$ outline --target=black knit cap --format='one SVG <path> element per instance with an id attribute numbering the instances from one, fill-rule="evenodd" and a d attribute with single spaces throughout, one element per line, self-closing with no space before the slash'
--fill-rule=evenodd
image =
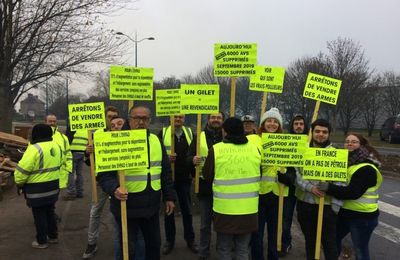
<path id="1" fill-rule="evenodd" d="M 223 124 L 222 126 L 224 130 L 228 135 L 235 136 L 240 136 L 244 135 L 244 129 L 242 121 L 238 118 L 234 117 L 229 117 L 231 118 L 226 119 Z"/>
<path id="2" fill-rule="evenodd" d="M 49 125 L 45 124 L 37 124 L 33 127 L 32 132 L 31 139 L 32 143 L 36 143 L 41 141 L 45 141 L 52 140 L 52 136 L 53 134 L 52 129 Z"/>

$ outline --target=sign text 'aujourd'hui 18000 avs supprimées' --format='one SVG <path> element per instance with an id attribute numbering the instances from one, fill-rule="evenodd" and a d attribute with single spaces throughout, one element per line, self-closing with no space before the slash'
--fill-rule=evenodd
<path id="1" fill-rule="evenodd" d="M 308 139 L 307 135 L 282 134 L 262 133 L 262 165 L 269 165 L 287 167 L 289 166 L 294 167 L 302 167 L 304 164 L 304 160 L 303 155 L 308 146 Z"/>
<path id="2" fill-rule="evenodd" d="M 236 44 L 234 43 L 224 44 L 218 43 L 214 45 L 214 76 L 219 77 L 237 77 L 250 76 L 256 74 L 255 68 L 257 61 L 257 44 L 253 43 L 240 43 Z"/>

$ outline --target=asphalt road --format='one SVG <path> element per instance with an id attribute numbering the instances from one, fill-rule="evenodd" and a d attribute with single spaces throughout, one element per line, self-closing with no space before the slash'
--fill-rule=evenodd
<path id="1" fill-rule="evenodd" d="M 57 204 L 57 213 L 63 218 L 59 228 L 59 244 L 53 245 L 44 250 L 32 249 L 30 245 L 34 239 L 35 233 L 32 215 L 30 209 L 26 207 L 24 198 L 15 194 L 14 190 L 10 190 L 5 193 L 4 200 L 0 202 L 0 259 L 25 259 L 29 260 L 46 259 L 53 259 L 64 260 L 81 259 L 87 243 L 87 232 L 90 202 L 89 182 L 87 177 L 84 184 L 87 188 L 85 198 L 67 202 L 60 200 Z M 380 198 L 380 205 L 381 213 L 379 226 L 375 231 L 370 243 L 371 258 L 377 260 L 392 259 L 400 259 L 400 181 L 395 179 L 385 177 Z M 102 217 L 100 232 L 100 237 L 98 242 L 99 250 L 94 258 L 100 260 L 113 259 L 113 226 L 107 204 Z M 177 229 L 176 247 L 170 255 L 161 257 L 163 259 L 197 259 L 186 247 L 183 238 L 181 219 L 178 212 L 177 221 Z M 291 260 L 305 259 L 303 237 L 295 220 L 292 232 L 294 237 L 292 252 L 284 258 Z M 197 236 L 199 228 L 199 217 L 194 203 L 194 226 Z M 217 259 L 215 251 L 215 238 L 213 234 L 212 253 L 212 259 Z M 164 238 L 163 226 L 162 228 L 162 238 Z"/>

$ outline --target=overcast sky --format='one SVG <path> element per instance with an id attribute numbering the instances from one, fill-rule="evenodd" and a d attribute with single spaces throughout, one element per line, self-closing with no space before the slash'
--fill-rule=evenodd
<path id="1" fill-rule="evenodd" d="M 136 30 L 140 39 L 151 36 L 157 39 L 153 41 L 144 41 L 138 44 L 138 67 L 153 67 L 155 71 L 155 80 L 159 80 L 166 76 L 173 75 L 179 78 L 186 74 L 194 74 L 208 64 L 213 63 L 213 43 L 236 43 L 253 42 L 258 44 L 258 64 L 286 67 L 296 59 L 306 55 L 314 55 L 321 51 L 326 52 L 326 42 L 341 37 L 348 37 L 363 46 L 366 57 L 370 59 L 370 66 L 380 71 L 393 70 L 400 73 L 400 0 L 277 0 L 273 1 L 261 0 L 204 0 L 200 1 L 188 0 L 141 0 L 133 4 L 131 10 L 126 10 L 113 17 L 107 19 L 109 28 L 133 36 Z M 134 65 L 134 44 L 127 53 L 130 65 Z"/>

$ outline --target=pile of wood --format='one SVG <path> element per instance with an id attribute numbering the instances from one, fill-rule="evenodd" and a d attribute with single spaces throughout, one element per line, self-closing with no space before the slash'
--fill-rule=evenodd
<path id="1" fill-rule="evenodd" d="M 0 132 L 0 194 L 2 187 L 7 187 L 13 185 L 13 177 L 12 173 L 13 173 L 18 162 L 21 158 L 28 145 L 28 141 L 21 137 L 14 135 L 2 132 Z"/>

